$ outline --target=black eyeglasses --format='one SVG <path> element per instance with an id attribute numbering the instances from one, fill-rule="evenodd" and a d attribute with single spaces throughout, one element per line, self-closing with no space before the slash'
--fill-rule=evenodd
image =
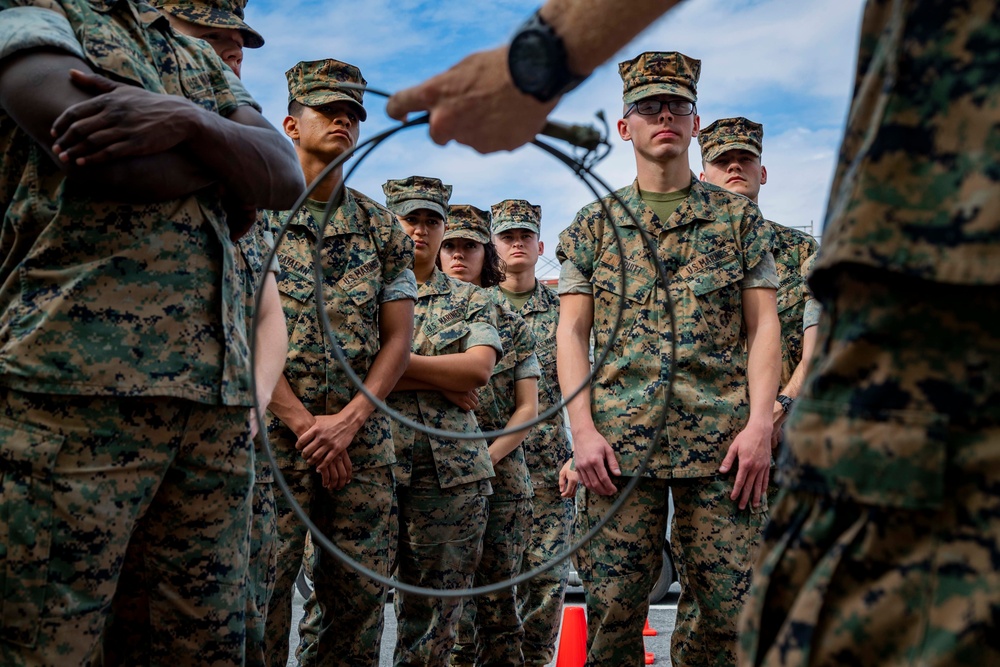
<path id="1" fill-rule="evenodd" d="M 686 116 L 695 113 L 695 104 L 689 100 L 681 99 L 673 99 L 664 101 L 655 99 L 644 99 L 632 104 L 624 115 L 626 118 L 632 111 L 636 111 L 641 115 L 655 115 L 659 114 L 664 106 L 673 114 L 679 116 Z"/>

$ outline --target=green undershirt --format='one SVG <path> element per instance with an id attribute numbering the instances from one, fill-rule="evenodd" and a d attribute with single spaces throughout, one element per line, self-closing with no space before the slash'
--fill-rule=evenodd
<path id="1" fill-rule="evenodd" d="M 501 291 L 507 299 L 510 304 L 513 311 L 517 312 L 521 310 L 535 292 L 537 288 L 537 281 L 532 289 L 524 292 L 513 292 L 506 289 L 501 286 Z"/>
<path id="2" fill-rule="evenodd" d="M 666 221 L 677 209 L 680 204 L 689 194 L 691 190 L 690 185 L 685 189 L 667 193 L 660 193 L 640 190 L 640 196 L 645 203 L 656 215 L 660 221 Z"/>

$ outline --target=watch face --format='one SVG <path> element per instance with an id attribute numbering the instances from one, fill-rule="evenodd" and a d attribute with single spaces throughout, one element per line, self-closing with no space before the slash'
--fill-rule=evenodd
<path id="1" fill-rule="evenodd" d="M 536 31 L 526 31 L 518 34 L 510 46 L 510 66 L 512 78 L 517 86 L 524 92 L 531 94 L 542 93 L 551 83 L 555 65 L 551 42 L 544 34 Z"/>

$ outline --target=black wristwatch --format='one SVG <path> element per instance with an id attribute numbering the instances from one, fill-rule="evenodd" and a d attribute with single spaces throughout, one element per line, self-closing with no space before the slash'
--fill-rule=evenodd
<path id="1" fill-rule="evenodd" d="M 778 395 L 776 401 L 780 403 L 785 414 L 788 414 L 791 409 L 794 402 L 794 399 L 784 395 Z"/>
<path id="2" fill-rule="evenodd" d="M 576 75 L 569 71 L 567 63 L 567 54 L 563 41 L 536 11 L 518 30 L 513 37 L 509 47 L 508 60 L 509 71 L 516 87 L 522 92 L 533 96 L 541 102 L 547 102 L 573 89 L 587 77 Z"/>

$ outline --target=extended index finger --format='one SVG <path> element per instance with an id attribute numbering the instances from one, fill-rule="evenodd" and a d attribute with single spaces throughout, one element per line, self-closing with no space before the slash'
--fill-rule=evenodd
<path id="1" fill-rule="evenodd" d="M 421 84 L 400 91 L 390 97 L 386 106 L 386 112 L 391 118 L 402 121 L 406 120 L 408 114 L 412 112 L 429 111 L 437 99 L 436 88 L 430 80 Z"/>

